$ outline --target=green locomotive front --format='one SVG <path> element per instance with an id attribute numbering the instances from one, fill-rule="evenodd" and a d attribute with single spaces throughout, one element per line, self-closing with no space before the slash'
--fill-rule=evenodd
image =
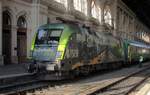
<path id="1" fill-rule="evenodd" d="M 36 33 L 34 38 L 32 42 L 31 53 L 32 51 L 31 56 L 34 61 L 35 59 L 37 63 L 41 65 L 45 65 L 47 70 L 54 71 L 56 69 L 60 69 L 62 64 L 64 64 L 60 62 L 63 60 L 65 51 L 67 45 L 71 35 L 76 31 L 74 30 L 72 30 L 68 25 L 62 24 L 47 24 L 49 25 L 44 25 L 40 27 Z"/>

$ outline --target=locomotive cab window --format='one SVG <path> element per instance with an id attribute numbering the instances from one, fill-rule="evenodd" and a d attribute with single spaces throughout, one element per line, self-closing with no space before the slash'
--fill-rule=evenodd
<path id="1" fill-rule="evenodd" d="M 35 40 L 35 45 L 51 45 L 49 46 L 54 45 L 58 45 L 59 41 L 62 31 L 63 30 L 59 30 L 47 29 L 40 29 L 37 34 L 36 41 Z"/>

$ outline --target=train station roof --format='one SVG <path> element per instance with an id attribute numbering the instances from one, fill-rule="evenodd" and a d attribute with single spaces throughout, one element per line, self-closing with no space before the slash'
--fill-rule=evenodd
<path id="1" fill-rule="evenodd" d="M 150 0 L 121 0 L 137 15 L 137 16 L 142 22 L 150 28 Z"/>

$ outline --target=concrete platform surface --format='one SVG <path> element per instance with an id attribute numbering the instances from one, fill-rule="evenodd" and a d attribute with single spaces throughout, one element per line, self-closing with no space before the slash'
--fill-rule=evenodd
<path id="1" fill-rule="evenodd" d="M 144 82 L 144 86 L 143 84 L 141 88 L 135 95 L 150 95 L 150 79 L 145 83 Z"/>
<path id="2" fill-rule="evenodd" d="M 18 75 L 28 73 L 27 70 L 26 66 L 24 65 L 26 64 L 11 64 L 13 65 L 0 66 L 0 78 L 4 77 L 5 76 L 10 76 L 18 74 Z"/>

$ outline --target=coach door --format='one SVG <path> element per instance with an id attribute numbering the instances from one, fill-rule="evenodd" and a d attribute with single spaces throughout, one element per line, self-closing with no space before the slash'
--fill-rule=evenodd
<path id="1" fill-rule="evenodd" d="M 11 20 L 10 13 L 8 11 L 4 11 L 3 14 L 2 25 L 3 23 L 2 32 L 2 53 L 4 57 L 4 63 L 5 65 L 10 64 L 11 64 Z"/>
<path id="2" fill-rule="evenodd" d="M 22 63 L 26 62 L 26 60 L 27 54 L 26 56 L 27 52 L 27 32 L 26 34 L 27 29 L 26 26 L 27 26 L 25 18 L 22 16 L 21 15 L 18 19 L 17 26 L 18 26 L 17 35 L 17 49 L 18 63 Z"/>

